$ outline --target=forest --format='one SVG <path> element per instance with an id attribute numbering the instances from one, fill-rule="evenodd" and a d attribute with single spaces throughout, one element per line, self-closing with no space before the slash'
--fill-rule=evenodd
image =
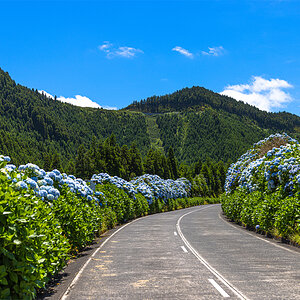
<path id="1" fill-rule="evenodd" d="M 94 173 L 106 172 L 113 176 L 119 176 L 128 180 L 145 173 L 156 174 L 164 178 L 177 178 L 183 176 L 190 180 L 198 176 L 198 180 L 204 180 L 200 175 L 201 168 L 207 166 L 212 174 L 216 174 L 217 164 L 223 164 L 219 172 L 223 174 L 227 166 L 234 161 L 255 142 L 279 130 L 284 131 L 295 137 L 299 136 L 300 120 L 298 116 L 286 113 L 268 113 L 246 104 L 199 87 L 186 88 L 169 95 L 158 97 L 154 96 L 131 105 L 124 109 L 116 111 L 79 107 L 57 101 L 39 93 L 36 89 L 31 89 L 15 83 L 7 73 L 0 69 L 0 152 L 11 157 L 14 164 L 18 165 L 32 162 L 42 167 L 47 171 L 55 168 L 86 179 Z M 205 174 L 210 190 L 216 192 L 221 189 L 218 180 L 213 184 Z M 223 185 L 224 177 L 217 175 Z M 173 159 L 173 166 L 169 163 Z"/>
<path id="2" fill-rule="evenodd" d="M 150 142 L 146 132 L 146 127 L 145 118 L 140 114 L 79 107 L 52 100 L 52 99 L 40 94 L 37 90 L 27 88 L 16 83 L 10 78 L 9 74 L 0 69 L 0 152 L 10 156 L 15 164 L 31 162 L 43 166 L 50 157 L 60 157 L 61 164 L 65 169 L 69 160 L 75 157 L 78 149 L 81 144 L 88 146 L 94 136 L 98 139 L 104 140 L 113 133 L 117 138 L 121 144 L 130 144 L 135 142 L 139 147 L 140 150 L 144 155 L 150 147 Z"/>
<path id="3" fill-rule="evenodd" d="M 223 113 L 226 112 L 240 117 L 245 118 L 261 128 L 268 129 L 275 131 L 285 131 L 289 133 L 300 133 L 300 117 L 291 113 L 283 112 L 276 113 L 263 111 L 254 106 L 252 106 L 241 101 L 236 101 L 235 99 L 215 93 L 202 87 L 194 86 L 191 88 L 185 88 L 174 93 L 162 96 L 153 96 L 140 101 L 135 101 L 124 109 L 129 110 L 138 111 L 146 113 L 186 112 L 194 111 L 198 112 L 203 111 L 209 108 L 219 111 Z"/>
<path id="4" fill-rule="evenodd" d="M 296 235 L 292 240 L 300 240 L 295 220 L 299 214 L 297 203 L 299 195 L 280 199 L 295 186 L 299 187 L 299 165 L 294 165 L 300 151 L 297 141 L 291 138 L 299 136 L 300 120 L 298 116 L 286 113 L 267 113 L 245 104 L 198 87 L 182 90 L 170 95 L 149 98 L 118 111 L 77 107 L 51 99 L 35 90 L 15 83 L 8 74 L 0 69 L 0 186 L 3 235 L 1 248 L 0 299 L 35 298 L 39 290 L 44 288 L 51 277 L 62 269 L 69 258 L 77 254 L 103 232 L 117 225 L 148 214 L 169 211 L 199 205 L 218 202 L 220 194 L 224 211 L 232 220 L 245 222 L 259 230 L 275 230 L 284 236 Z M 252 189 L 260 185 L 261 189 L 252 195 L 235 193 L 225 195 L 224 189 L 229 186 L 233 189 L 237 186 L 236 181 L 251 172 L 252 164 L 246 165 L 242 159 L 250 160 L 258 158 L 263 148 L 266 167 L 271 164 L 272 170 L 260 174 L 253 182 L 242 182 Z M 293 145 L 281 143 L 279 148 L 266 148 L 265 143 L 275 138 L 292 140 Z M 283 195 L 269 194 L 283 178 L 286 182 L 281 183 Z M 245 201 L 258 204 L 249 209 L 242 206 Z M 267 221 L 275 216 L 277 224 L 273 229 Z M 277 134 L 266 137 L 276 131 L 286 131 L 290 136 Z M 291 168 L 298 175 L 288 181 Z M 275 210 L 280 206 L 278 214 L 271 214 L 269 207 Z M 260 140 L 246 154 L 242 155 L 251 145 Z M 279 153 L 283 163 L 277 168 Z M 288 232 L 283 229 L 287 227 L 291 228 Z"/>

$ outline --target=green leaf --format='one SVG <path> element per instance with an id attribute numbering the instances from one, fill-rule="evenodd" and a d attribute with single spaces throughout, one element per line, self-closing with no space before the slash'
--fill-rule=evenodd
<path id="1" fill-rule="evenodd" d="M 10 272 L 9 275 L 10 279 L 15 283 L 18 283 L 18 275 L 14 272 Z"/>
<path id="2" fill-rule="evenodd" d="M 3 277 L 3 274 L 6 274 L 6 267 L 3 265 L 1 265 L 0 268 L 0 277 Z"/>
<path id="3" fill-rule="evenodd" d="M 0 280 L 0 284 L 4 285 L 8 285 L 8 282 L 6 278 L 5 277 L 1 279 Z M 1 299 L 2 299 L 2 298 L 1 297 Z"/>
<path id="4" fill-rule="evenodd" d="M 14 254 L 8 251 L 4 248 L 0 247 L 0 250 L 4 255 L 5 256 L 14 261 L 16 261 L 15 256 L 13 255 Z"/>
<path id="5" fill-rule="evenodd" d="M 0 294 L 0 298 L 3 299 L 9 299 L 10 297 L 10 289 L 8 288 L 3 290 L 2 290 Z"/>

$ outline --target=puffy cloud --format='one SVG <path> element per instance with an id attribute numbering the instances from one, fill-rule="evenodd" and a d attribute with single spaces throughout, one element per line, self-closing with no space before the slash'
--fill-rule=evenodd
<path id="1" fill-rule="evenodd" d="M 255 106 L 262 110 L 270 111 L 274 108 L 282 108 L 287 103 L 293 100 L 291 96 L 286 92 L 281 89 L 292 88 L 293 86 L 285 80 L 277 79 L 272 79 L 268 80 L 263 78 L 259 76 L 253 76 L 251 80 L 250 84 L 229 85 L 220 94 L 224 95 L 229 96 L 237 100 L 240 100 L 247 103 Z"/>
<path id="2" fill-rule="evenodd" d="M 101 51 L 106 53 L 106 57 L 109 58 L 117 57 L 132 58 L 136 56 L 136 55 L 140 53 L 140 54 L 145 53 L 141 50 L 136 48 L 124 46 L 115 48 L 114 45 L 107 41 L 105 41 L 102 45 L 98 46 L 98 49 Z"/>
<path id="3" fill-rule="evenodd" d="M 172 51 L 175 51 L 189 58 L 193 58 L 194 56 L 193 54 L 186 49 L 183 48 L 179 46 L 177 46 L 173 48 Z"/>
<path id="4" fill-rule="evenodd" d="M 118 108 L 114 107 L 106 106 L 101 106 L 97 103 L 93 101 L 87 97 L 79 95 L 75 95 L 75 98 L 67 98 L 62 96 L 58 97 L 57 96 L 57 100 L 77 106 L 83 107 L 102 108 L 111 110 L 115 110 Z M 50 94 L 45 91 L 41 90 L 38 91 L 42 94 L 43 94 L 52 99 L 54 99 L 54 97 Z"/>
<path id="5" fill-rule="evenodd" d="M 110 42 L 106 41 L 104 41 L 102 45 L 98 46 L 99 50 L 103 51 L 107 53 L 109 53 L 110 50 L 108 49 L 111 48 L 113 46 Z"/>
<path id="6" fill-rule="evenodd" d="M 136 56 L 136 54 L 140 53 L 144 53 L 143 52 L 142 50 L 130 47 L 119 47 L 114 53 L 115 56 L 118 56 L 130 58 Z"/>
<path id="7" fill-rule="evenodd" d="M 220 56 L 225 54 L 225 48 L 224 50 L 223 46 L 220 46 L 216 47 L 208 47 L 209 51 L 208 52 L 204 51 L 202 51 L 203 56 L 204 55 L 213 56 Z"/>

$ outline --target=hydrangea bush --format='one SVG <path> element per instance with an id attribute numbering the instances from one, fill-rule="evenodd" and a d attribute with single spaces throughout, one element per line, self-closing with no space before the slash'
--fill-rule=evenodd
<path id="1" fill-rule="evenodd" d="M 168 199 L 187 198 L 191 189 L 191 184 L 188 180 L 184 178 L 180 178 L 176 180 L 169 179 L 165 180 L 156 175 L 145 174 L 130 181 L 129 182 L 117 176 L 113 176 L 113 177 L 106 173 L 101 173 L 97 175 L 93 175 L 91 180 L 98 184 L 110 183 L 114 185 L 118 188 L 123 190 L 129 195 L 133 197 L 140 192 L 147 200 L 150 205 L 155 199 L 162 199 L 165 203 Z"/>
<path id="2" fill-rule="evenodd" d="M 243 155 L 239 159 L 236 163 L 232 164 L 228 170 L 226 178 L 225 187 L 226 195 L 223 195 L 221 202 L 223 210 L 228 217 L 235 221 L 240 222 L 257 230 L 267 231 L 283 237 L 287 237 L 300 243 L 300 146 L 298 141 L 285 134 L 275 134 L 257 143 Z"/>
<path id="3" fill-rule="evenodd" d="M 44 286 L 47 281 L 48 277 L 60 271 L 64 265 L 69 253 L 70 247 L 69 243 L 63 232 L 56 215 L 49 205 L 38 196 L 33 189 L 29 188 L 27 184 L 21 180 L 21 175 L 6 168 L 9 158 L 0 156 L 0 251 L 0 299 L 32 299 L 36 293 L 36 289 Z"/>
<path id="4" fill-rule="evenodd" d="M 50 276 L 61 270 L 70 254 L 76 252 L 92 242 L 96 235 L 105 230 L 130 219 L 145 215 L 149 212 L 160 212 L 166 209 L 174 209 L 203 203 L 199 200 L 189 203 L 187 199 L 180 199 L 188 196 L 191 188 L 190 182 L 183 178 L 176 180 L 164 180 L 154 175 L 144 175 L 128 182 L 118 177 L 112 177 L 107 174 L 94 175 L 89 183 L 72 175 L 68 175 L 57 170 L 47 172 L 36 165 L 29 163 L 18 167 L 10 163 L 11 159 L 7 156 L 0 155 L 0 270 L 0 299 L 31 299 L 35 297 L 37 289 L 44 287 Z"/>
<path id="5" fill-rule="evenodd" d="M 237 162 L 231 165 L 227 172 L 225 184 L 225 190 L 227 194 L 238 188 L 244 188 L 249 192 L 265 189 L 271 191 L 275 191 L 279 186 L 284 191 L 292 194 L 294 189 L 300 182 L 300 151 L 300 146 L 297 140 L 293 139 L 286 134 L 275 134 L 253 145 L 253 147 L 240 157 Z"/>

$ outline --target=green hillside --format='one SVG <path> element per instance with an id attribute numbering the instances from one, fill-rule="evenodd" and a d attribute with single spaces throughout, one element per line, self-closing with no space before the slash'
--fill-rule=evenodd
<path id="1" fill-rule="evenodd" d="M 119 146 L 135 144 L 144 158 L 151 148 L 159 151 L 166 155 L 172 146 L 179 163 L 191 164 L 200 161 L 234 161 L 255 142 L 275 132 L 286 132 L 292 136 L 299 137 L 300 117 L 289 113 L 268 113 L 244 103 L 199 87 L 186 88 L 169 95 L 158 97 L 154 96 L 140 102 L 136 101 L 124 109 L 118 111 L 90 108 L 82 108 L 50 99 L 34 90 L 15 83 L 8 74 L 0 69 L 0 153 L 10 156 L 16 165 L 29 162 L 35 163 L 46 169 L 54 166 L 58 159 L 62 170 L 73 164 L 80 145 L 84 145 L 85 149 L 91 149 L 96 141 L 101 146 L 105 139 L 114 134 Z M 107 156 L 104 151 L 102 155 Z"/>
<path id="2" fill-rule="evenodd" d="M 216 160 L 230 161 L 233 160 L 247 149 L 249 143 L 253 143 L 267 135 L 269 130 L 265 130 L 255 125 L 240 117 L 226 113 L 221 113 L 211 109 L 207 109 L 202 112 L 176 113 L 170 113 L 157 116 L 157 123 L 160 130 L 161 139 L 165 148 L 172 146 L 175 150 L 175 154 L 178 159 L 187 163 L 192 163 L 197 158 L 205 161 L 209 158 Z"/>
<path id="3" fill-rule="evenodd" d="M 123 110 L 143 112 L 147 118 L 155 118 L 160 132 L 160 139 L 164 148 L 167 149 L 172 146 L 179 161 L 191 163 L 198 159 L 205 160 L 209 158 L 215 160 L 232 161 L 237 159 L 237 157 L 248 149 L 251 144 L 275 132 L 286 132 L 295 137 L 299 137 L 300 121 L 300 117 L 286 112 L 276 113 L 271 113 L 262 111 L 255 107 L 222 95 L 213 92 L 201 87 L 192 87 L 183 89 L 172 94 L 158 97 L 154 96 L 137 102 L 137 100 Z"/>
<path id="4" fill-rule="evenodd" d="M 276 113 L 272 113 L 260 110 L 257 108 L 241 101 L 236 101 L 235 99 L 215 93 L 202 87 L 194 87 L 190 88 L 185 88 L 174 93 L 162 96 L 152 96 L 139 102 L 135 101 L 124 109 L 128 110 L 139 111 L 145 113 L 187 112 L 197 112 L 206 110 L 207 108 L 211 108 L 217 111 L 229 113 L 240 117 L 245 118 L 254 123 L 261 128 L 277 130 L 277 131 L 300 132 L 300 117 L 290 113 L 284 112 Z"/>
<path id="5" fill-rule="evenodd" d="M 136 143 L 144 155 L 150 147 L 150 141 L 147 131 L 146 123 L 144 115 L 137 113 L 102 110 L 104 109 L 83 108 L 53 100 L 41 94 L 36 90 L 30 89 L 15 83 L 8 74 L 0 69 L 0 152 L 6 155 L 10 155 L 15 164 L 30 162 L 36 163 L 43 167 L 46 159 L 57 152 L 62 161 L 63 166 L 67 165 L 68 161 L 76 156 L 78 147 L 83 144 L 88 148 L 94 135 L 99 140 L 103 140 L 114 133 L 118 141 L 121 145 L 126 144 Z"/>

